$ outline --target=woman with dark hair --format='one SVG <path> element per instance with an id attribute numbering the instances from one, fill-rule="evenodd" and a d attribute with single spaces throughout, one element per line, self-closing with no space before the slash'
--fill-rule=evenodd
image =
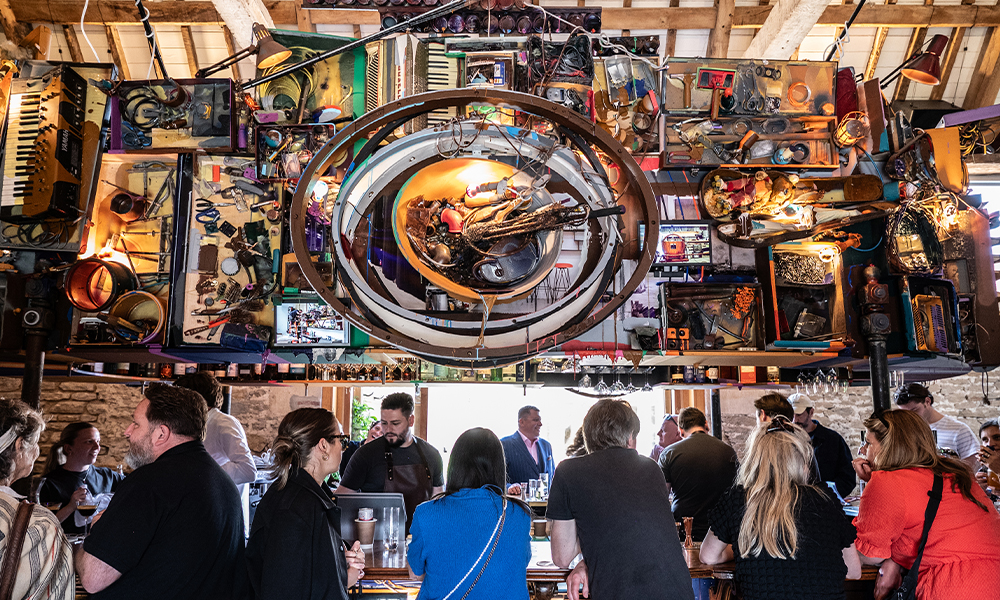
<path id="1" fill-rule="evenodd" d="M 782 415 L 776 415 L 768 421 L 760 424 L 751 432 L 745 457 L 738 470 L 736 484 L 725 493 L 709 514 L 710 528 L 700 550 L 700 560 L 709 565 L 735 559 L 735 583 L 745 600 L 844 599 L 844 578 L 857 579 L 861 576 L 861 566 L 854 546 L 855 530 L 837 502 L 808 481 L 814 452 L 808 434 Z"/>
<path id="2" fill-rule="evenodd" d="M 303 408 L 291 412 L 283 418 L 272 446 L 275 464 L 274 482 L 258 504 L 246 549 L 246 560 L 254 598 L 258 600 L 347 600 L 347 589 L 354 585 L 363 573 L 364 555 L 358 542 L 348 551 L 339 533 L 340 512 L 321 484 L 338 469 L 347 437 L 331 411 L 317 408 Z"/>
<path id="3" fill-rule="evenodd" d="M 504 495 L 502 491 L 506 480 L 506 466 L 502 444 L 497 436 L 488 429 L 474 428 L 463 433 L 454 444 L 449 462 L 445 491 L 416 508 L 410 531 L 412 535 L 407 557 L 412 574 L 424 577 L 418 599 L 461 599 L 528 598 L 526 570 L 530 560 L 530 508 L 519 500 Z"/>
<path id="4" fill-rule="evenodd" d="M 16 572 L 11 598 L 69 600 L 75 597 L 72 549 L 53 514 L 42 506 L 24 504 L 28 507 L 28 521 L 23 543 L 16 565 Z M 44 426 L 41 415 L 22 402 L 0 398 L 0 555 L 4 554 L 13 536 L 14 517 L 21 509 L 23 498 L 9 487 L 12 482 L 29 474 L 39 453 L 38 441 Z"/>
<path id="5" fill-rule="evenodd" d="M 854 523 L 858 531 L 857 548 L 865 564 L 882 564 L 876 590 L 876 598 L 901 584 L 900 567 L 910 568 L 914 563 L 923 529 L 925 512 L 935 476 L 944 478 L 940 502 L 928 534 L 918 573 L 917 596 L 922 600 L 995 597 L 1000 589 L 1000 516 L 979 485 L 974 485 L 972 473 L 962 461 L 939 456 L 930 428 L 918 414 L 904 410 L 892 410 L 866 420 L 865 456 L 853 461 L 859 476 L 867 482 Z"/>
<path id="6" fill-rule="evenodd" d="M 101 448 L 99 431 L 92 424 L 85 422 L 73 422 L 64 428 L 59 439 L 51 448 L 43 471 L 44 481 L 39 489 L 39 501 L 46 505 L 59 504 L 56 516 L 67 534 L 83 533 L 85 528 L 85 518 L 77 513 L 76 508 L 85 501 L 88 493 L 92 496 L 105 493 L 113 493 L 124 478 L 123 474 L 109 468 L 94 465 Z"/>

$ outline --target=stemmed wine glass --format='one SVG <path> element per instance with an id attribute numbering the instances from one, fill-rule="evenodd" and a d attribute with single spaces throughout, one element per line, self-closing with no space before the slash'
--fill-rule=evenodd
<path id="1" fill-rule="evenodd" d="M 644 385 L 640 391 L 647 392 L 652 391 L 652 387 L 648 381 L 649 367 L 644 372 Z"/>

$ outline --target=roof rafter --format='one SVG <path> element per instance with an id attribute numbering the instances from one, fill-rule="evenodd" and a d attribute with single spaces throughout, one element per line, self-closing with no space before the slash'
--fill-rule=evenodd
<path id="1" fill-rule="evenodd" d="M 828 0 L 777 0 L 764 23 L 751 42 L 744 54 L 744 58 L 759 58 L 779 60 L 786 60 L 790 58 L 829 6 Z"/>

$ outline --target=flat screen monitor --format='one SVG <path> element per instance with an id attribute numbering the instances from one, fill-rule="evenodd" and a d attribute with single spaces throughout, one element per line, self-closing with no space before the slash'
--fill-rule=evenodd
<path id="1" fill-rule="evenodd" d="M 653 265 L 659 267 L 676 266 L 680 267 L 707 266 L 712 265 L 711 221 L 669 221 L 660 223 Z M 645 236 L 645 223 L 639 223 L 639 229 L 640 249 Z"/>
<path id="2" fill-rule="evenodd" d="M 285 302 L 275 307 L 275 347 L 295 347 L 308 346 L 315 347 L 348 346 L 350 341 L 348 322 L 328 305 L 321 302 Z"/>

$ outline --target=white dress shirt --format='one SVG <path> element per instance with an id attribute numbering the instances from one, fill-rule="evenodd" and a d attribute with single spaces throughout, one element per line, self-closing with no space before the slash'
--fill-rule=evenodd
<path id="1" fill-rule="evenodd" d="M 224 413 L 213 407 L 208 413 L 204 446 L 210 455 L 234 481 L 238 487 L 243 505 L 245 536 L 249 533 L 249 484 L 255 481 L 257 472 L 253 457 L 247 443 L 245 431 L 240 422 L 233 416 Z"/>

